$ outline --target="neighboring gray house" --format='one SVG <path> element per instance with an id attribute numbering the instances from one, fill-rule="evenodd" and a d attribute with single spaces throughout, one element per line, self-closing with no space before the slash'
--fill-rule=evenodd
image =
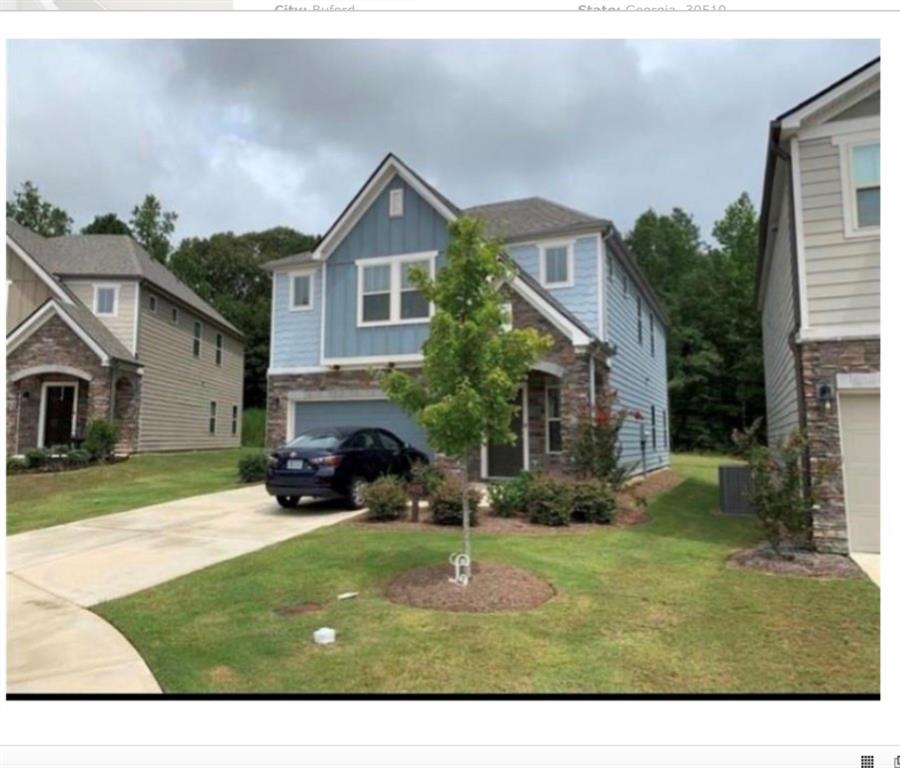
<path id="1" fill-rule="evenodd" d="M 481 477 L 511 476 L 524 469 L 568 470 L 567 451 L 578 417 L 593 407 L 602 388 L 616 389 L 620 406 L 630 411 L 622 432 L 623 461 L 652 470 L 669 464 L 668 401 L 666 383 L 666 318 L 661 305 L 611 222 L 537 197 L 460 209 L 391 153 L 379 165 L 324 236 L 315 251 L 277 260 L 267 265 L 273 273 L 271 356 L 268 377 L 267 445 L 277 445 L 309 427 L 357 423 L 384 426 L 418 446 L 428 448 L 422 429 L 379 390 L 372 372 L 390 366 L 417 369 L 428 332 L 432 308 L 408 281 L 408 269 L 417 264 L 434 271 L 441 268 L 448 241 L 447 224 L 463 214 L 482 219 L 488 235 L 502 240 L 518 271 L 507 287 L 513 326 L 535 326 L 553 337 L 554 346 L 522 383 L 520 412 L 511 428 L 521 438 L 512 446 L 486 445 L 473 470 Z"/>
<path id="2" fill-rule="evenodd" d="M 769 441 L 775 444 L 802 427 L 809 434 L 808 469 L 821 503 L 813 518 L 816 547 L 829 551 L 879 552 L 880 546 L 880 60 L 876 59 L 776 118 L 770 128 L 761 220 L 757 289 L 758 306 L 762 314 Z"/>
<path id="3" fill-rule="evenodd" d="M 120 426 L 120 453 L 234 447 L 240 445 L 244 360 L 243 334 L 127 236 L 89 235 L 43 238 L 7 218 L 7 456 L 22 454 L 31 448 L 78 443 L 90 421 L 101 418 L 115 421 Z"/>

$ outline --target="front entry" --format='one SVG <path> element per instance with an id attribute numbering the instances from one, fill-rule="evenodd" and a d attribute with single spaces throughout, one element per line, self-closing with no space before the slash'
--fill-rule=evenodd
<path id="1" fill-rule="evenodd" d="M 523 389 L 518 399 L 522 406 L 512 418 L 510 429 L 518 438 L 513 443 L 503 445 L 488 443 L 486 450 L 486 467 L 482 469 L 488 477 L 514 477 L 525 469 L 525 449 L 523 437 L 523 410 L 526 406 L 525 394 Z"/>
<path id="2" fill-rule="evenodd" d="M 77 384 L 47 384 L 44 389 L 42 446 L 49 447 L 56 445 L 69 444 L 73 437 L 75 418 L 75 404 L 77 389 Z"/>

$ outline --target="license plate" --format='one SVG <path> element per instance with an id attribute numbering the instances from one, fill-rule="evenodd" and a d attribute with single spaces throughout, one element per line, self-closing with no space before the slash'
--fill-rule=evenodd
<path id="1" fill-rule="evenodd" d="M 286 465 L 287 469 L 292 470 L 300 470 L 305 469 L 306 465 L 305 461 L 301 459 L 296 459 L 292 460 L 288 459 Z"/>

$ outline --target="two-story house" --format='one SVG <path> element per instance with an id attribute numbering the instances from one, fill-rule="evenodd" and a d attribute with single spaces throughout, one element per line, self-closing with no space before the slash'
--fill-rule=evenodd
<path id="1" fill-rule="evenodd" d="M 448 243 L 448 223 L 465 214 L 483 220 L 487 236 L 502 239 L 517 271 L 506 287 L 513 326 L 538 328 L 553 338 L 553 349 L 535 365 L 520 389 L 521 407 L 511 430 L 520 437 L 514 445 L 486 445 L 473 464 L 473 474 L 482 477 L 513 476 L 524 469 L 564 471 L 569 467 L 567 452 L 579 416 L 596 404 L 602 388 L 611 387 L 618 392 L 618 406 L 630 412 L 621 434 L 624 460 L 637 471 L 667 466 L 669 459 L 668 403 L 666 381 L 666 319 L 662 307 L 611 222 L 537 197 L 460 209 L 394 155 L 388 154 L 328 230 L 315 250 L 269 263 L 273 276 L 271 355 L 268 377 L 267 445 L 278 445 L 307 428 L 328 425 L 371 424 L 387 428 L 416 445 L 428 449 L 423 429 L 379 390 L 372 370 L 395 366 L 414 369 L 419 366 L 433 308 L 407 279 L 413 265 L 440 270 Z"/>
<path id="2" fill-rule="evenodd" d="M 757 286 L 758 307 L 762 313 L 769 444 L 778 443 L 799 428 L 808 434 L 807 470 L 819 503 L 813 517 L 814 544 L 824 552 L 879 552 L 880 544 L 880 60 L 876 59 L 774 119 L 770 128 L 762 207 Z"/>
<path id="3" fill-rule="evenodd" d="M 85 235 L 44 238 L 7 218 L 7 456 L 22 454 L 32 448 L 78 443 L 89 422 L 98 419 L 113 420 L 120 428 L 119 453 L 222 448 L 240 446 L 244 359 L 243 334 L 127 236 Z"/>

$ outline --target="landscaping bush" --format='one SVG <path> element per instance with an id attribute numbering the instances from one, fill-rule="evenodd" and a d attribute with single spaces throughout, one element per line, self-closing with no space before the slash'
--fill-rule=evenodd
<path id="1" fill-rule="evenodd" d="M 98 419 L 88 424 L 83 447 L 95 460 L 105 461 L 113 452 L 119 436 L 119 431 L 116 425 L 104 419 Z"/>
<path id="2" fill-rule="evenodd" d="M 461 480 L 454 476 L 450 476 L 445 478 L 436 491 L 429 499 L 433 522 L 440 525 L 448 525 L 463 526 L 463 507 L 462 503 L 463 485 Z M 478 525 L 478 505 L 480 501 L 480 494 L 475 490 L 470 488 L 468 492 L 469 496 L 470 522 L 472 526 Z"/>
<path id="3" fill-rule="evenodd" d="M 513 479 L 493 482 L 488 487 L 488 492 L 491 504 L 492 514 L 499 517 L 509 518 L 522 513 L 526 510 L 529 495 L 534 477 L 528 472 L 523 471 Z"/>
<path id="4" fill-rule="evenodd" d="M 49 452 L 52 458 L 58 458 L 65 459 L 72 447 L 62 444 L 58 444 L 50 447 Z"/>
<path id="5" fill-rule="evenodd" d="M 616 397 L 615 392 L 609 392 L 600 397 L 593 413 L 586 411 L 579 419 L 571 446 L 570 455 L 577 475 L 582 478 L 599 480 L 609 484 L 614 491 L 620 489 L 629 473 L 630 467 L 621 465 L 621 446 L 618 439 L 619 432 L 628 414 L 626 410 L 614 408 Z"/>
<path id="6" fill-rule="evenodd" d="M 433 465 L 420 461 L 415 461 L 411 467 L 409 483 L 423 488 L 423 496 L 431 496 L 438 492 L 439 488 L 446 478 L 439 468 Z"/>
<path id="7" fill-rule="evenodd" d="M 367 510 L 366 518 L 372 520 L 397 520 L 404 516 L 406 512 L 408 497 L 403 482 L 393 476 L 383 476 L 367 485 L 363 493 L 363 500 Z"/>
<path id="8" fill-rule="evenodd" d="M 258 451 L 242 456 L 238 462 L 238 474 L 241 482 L 247 483 L 263 481 L 265 479 L 268 465 L 268 457 L 264 451 Z"/>
<path id="9" fill-rule="evenodd" d="M 68 451 L 66 458 L 66 464 L 73 468 L 81 468 L 87 466 L 91 461 L 91 455 L 87 450 L 79 448 Z"/>
<path id="10" fill-rule="evenodd" d="M 49 459 L 49 455 L 46 449 L 42 448 L 34 448 L 26 452 L 24 462 L 27 469 L 37 469 L 45 466 Z"/>
<path id="11" fill-rule="evenodd" d="M 571 490 L 572 494 L 572 504 L 571 513 L 573 519 L 585 522 L 599 524 L 609 524 L 614 521 L 616 509 L 616 497 L 608 484 L 598 480 L 573 481 Z"/>
<path id="12" fill-rule="evenodd" d="M 12 457 L 8 459 L 7 458 L 6 469 L 7 474 L 15 474 L 23 471 L 27 468 L 27 464 L 23 458 L 16 457 Z"/>
<path id="13" fill-rule="evenodd" d="M 528 496 L 527 511 L 529 519 L 532 523 L 550 526 L 561 526 L 570 524 L 573 502 L 573 496 L 572 483 L 561 479 L 545 476 L 540 476 L 535 478 L 531 484 Z"/>

